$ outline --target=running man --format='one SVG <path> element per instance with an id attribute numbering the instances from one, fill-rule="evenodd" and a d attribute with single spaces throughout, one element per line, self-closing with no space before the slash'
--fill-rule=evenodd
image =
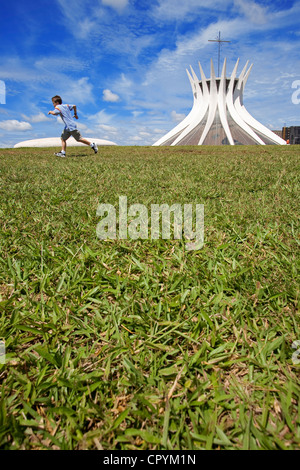
<path id="1" fill-rule="evenodd" d="M 96 144 L 89 141 L 81 136 L 80 132 L 74 119 L 78 119 L 77 110 L 76 105 L 62 104 L 62 98 L 57 95 L 52 98 L 52 102 L 54 107 L 54 111 L 49 111 L 48 114 L 56 115 L 60 115 L 65 125 L 65 127 L 61 135 L 62 145 L 62 150 L 54 155 L 61 157 L 66 157 L 66 153 L 67 139 L 72 135 L 77 141 L 89 146 L 93 149 L 94 153 L 98 153 L 98 148 Z M 74 117 L 72 116 L 71 111 L 74 110 Z"/>

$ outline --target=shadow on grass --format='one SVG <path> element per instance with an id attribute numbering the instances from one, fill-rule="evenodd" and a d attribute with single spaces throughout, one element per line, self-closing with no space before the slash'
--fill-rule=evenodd
<path id="1" fill-rule="evenodd" d="M 86 154 L 74 154 L 76 155 L 72 154 L 67 154 L 66 157 L 64 157 L 56 156 L 57 159 L 65 160 L 63 159 L 67 158 L 65 159 L 69 159 L 73 158 L 71 159 L 78 158 L 87 157 L 90 155 Z"/>

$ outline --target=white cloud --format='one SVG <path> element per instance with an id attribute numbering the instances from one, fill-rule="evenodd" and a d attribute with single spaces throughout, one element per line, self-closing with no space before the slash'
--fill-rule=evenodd
<path id="1" fill-rule="evenodd" d="M 56 0 L 60 7 L 62 15 L 63 21 L 65 25 L 75 37 L 83 40 L 91 38 L 91 35 L 97 30 L 98 22 L 98 18 L 101 18 L 103 8 L 100 7 L 99 2 L 93 2 L 93 6 L 87 1 L 84 2 L 80 0 Z"/>
<path id="2" fill-rule="evenodd" d="M 87 59 L 82 59 L 80 60 L 76 58 L 69 57 L 63 56 L 49 56 L 39 59 L 34 62 L 34 66 L 39 70 L 45 72 L 43 73 L 48 73 L 55 70 L 60 72 L 64 71 L 70 71 L 72 72 L 77 71 L 81 71 L 84 69 L 88 68 L 88 63 Z"/>
<path id="3" fill-rule="evenodd" d="M 245 16 L 248 20 L 255 24 L 265 24 L 268 20 L 268 16 L 267 18 L 268 13 L 266 8 L 260 5 L 259 5 L 253 1 L 247 0 L 234 0 L 235 5 L 236 5 Z"/>
<path id="4" fill-rule="evenodd" d="M 94 98 L 92 92 L 92 85 L 89 81 L 89 77 L 83 77 L 78 80 L 73 81 L 68 80 L 64 87 L 64 89 L 61 93 L 62 98 L 64 103 L 74 104 L 81 103 L 93 102 Z"/>
<path id="5" fill-rule="evenodd" d="M 109 102 L 116 102 L 120 99 L 118 95 L 114 93 L 110 90 L 109 89 L 105 89 L 104 91 L 103 89 L 103 100 Z"/>
<path id="6" fill-rule="evenodd" d="M 0 128 L 4 130 L 9 132 L 14 131 L 18 132 L 19 131 L 24 132 L 22 131 L 27 131 L 32 129 L 32 127 L 30 123 L 24 121 L 12 120 L 8 120 L 4 121 L 0 121 Z"/>
<path id="7" fill-rule="evenodd" d="M 27 121 L 29 121 L 33 123 L 45 122 L 50 121 L 48 120 L 52 118 L 47 117 L 44 113 L 40 112 L 39 113 L 30 117 L 27 116 L 23 114 L 21 114 L 21 117 Z"/>
<path id="8" fill-rule="evenodd" d="M 174 122 L 180 122 L 187 116 L 184 114 L 180 114 L 173 110 L 171 113 L 171 117 Z"/>
<path id="9" fill-rule="evenodd" d="M 140 131 L 139 134 L 141 137 L 147 137 L 151 136 L 151 133 L 144 131 Z"/>
<path id="10" fill-rule="evenodd" d="M 210 13 L 214 10 L 221 12 L 227 9 L 228 3 L 232 3 L 227 0 L 191 0 L 187 1 L 177 0 L 159 0 L 158 4 L 153 8 L 152 14 L 157 18 L 171 21 L 175 20 L 179 20 L 184 21 L 193 20 L 196 14 L 205 9 L 209 9 Z"/>
<path id="11" fill-rule="evenodd" d="M 99 128 L 106 131 L 107 132 L 115 133 L 117 132 L 117 128 L 115 128 L 115 127 L 104 124 L 100 124 L 99 126 L 98 124 L 98 128 Z"/>
<path id="12" fill-rule="evenodd" d="M 87 128 L 89 127 L 84 124 L 79 122 L 75 123 L 77 124 L 78 129 L 84 131 L 88 131 L 89 129 Z"/>
<path id="13" fill-rule="evenodd" d="M 114 120 L 115 114 L 111 115 L 106 112 L 105 109 L 102 109 L 102 110 L 98 112 L 95 114 L 89 116 L 88 119 L 91 124 L 91 126 L 108 125 L 113 118 Z"/>
<path id="14" fill-rule="evenodd" d="M 102 0 L 102 4 L 106 6 L 109 6 L 118 11 L 120 11 L 124 9 L 128 4 L 128 0 Z"/>
<path id="15" fill-rule="evenodd" d="M 22 60 L 18 57 L 9 57 L 5 59 L 7 60 L 2 60 L 0 66 L 0 75 L 2 79 L 7 80 L 12 80 L 15 82 L 22 82 L 22 83 L 30 81 L 31 83 L 37 79 L 37 74 L 36 70 L 31 66 L 33 65 L 27 67 Z"/>
<path id="16" fill-rule="evenodd" d="M 134 118 L 136 118 L 142 114 L 143 114 L 143 111 L 132 111 L 132 116 L 133 114 Z"/>
<path id="17" fill-rule="evenodd" d="M 96 21 L 89 19 L 91 18 L 86 18 L 83 20 L 78 22 L 78 27 L 76 33 L 80 38 L 85 39 L 89 37 L 89 36 L 96 27 L 97 25 Z"/>

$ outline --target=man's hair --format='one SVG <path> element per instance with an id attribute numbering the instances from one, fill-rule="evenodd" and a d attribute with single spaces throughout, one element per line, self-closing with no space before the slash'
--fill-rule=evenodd
<path id="1" fill-rule="evenodd" d="M 52 97 L 52 101 L 53 101 L 59 104 L 62 104 L 62 98 L 58 95 L 54 95 L 56 96 Z"/>

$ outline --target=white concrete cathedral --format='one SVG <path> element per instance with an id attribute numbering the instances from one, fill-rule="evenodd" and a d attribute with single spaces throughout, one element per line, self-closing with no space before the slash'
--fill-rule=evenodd
<path id="1" fill-rule="evenodd" d="M 226 58 L 222 69 L 221 77 L 216 77 L 212 60 L 211 64 L 211 77 L 207 79 L 199 62 L 201 78 L 200 81 L 191 66 L 191 74 L 187 71 L 194 97 L 193 107 L 185 119 L 163 137 L 153 144 L 154 146 L 199 145 L 285 145 L 286 141 L 282 139 L 251 116 L 246 109 L 243 103 L 243 92 L 253 64 L 247 69 L 249 60 L 246 64 L 239 77 L 237 78 L 238 59 L 230 78 L 226 78 Z"/>

